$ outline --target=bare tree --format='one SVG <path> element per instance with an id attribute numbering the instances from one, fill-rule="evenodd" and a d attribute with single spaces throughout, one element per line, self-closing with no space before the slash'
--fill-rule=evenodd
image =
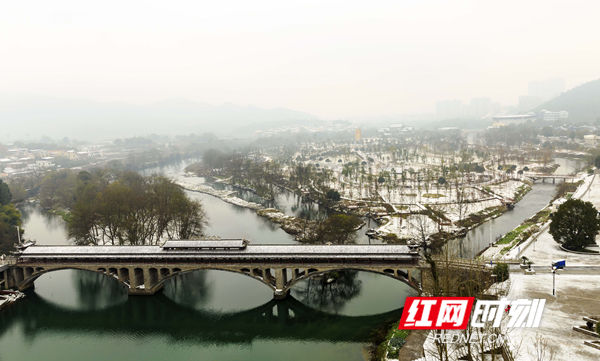
<path id="1" fill-rule="evenodd" d="M 548 340 L 538 333 L 536 336 L 534 345 L 535 349 L 535 361 L 553 361 L 556 353 L 556 348 L 548 342 Z"/>

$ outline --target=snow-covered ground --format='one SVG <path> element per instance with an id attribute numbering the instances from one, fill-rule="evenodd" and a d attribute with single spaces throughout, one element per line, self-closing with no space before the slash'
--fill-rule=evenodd
<path id="1" fill-rule="evenodd" d="M 538 361 L 535 350 L 536 340 L 536 335 L 541 335 L 556 352 L 554 361 L 595 361 L 600 360 L 600 351 L 584 345 L 583 340 L 590 340 L 594 338 L 572 330 L 572 327 L 586 324 L 581 317 L 600 314 L 600 276 L 594 275 L 568 274 L 556 276 L 557 297 L 552 297 L 552 273 L 547 273 L 532 275 L 525 275 L 519 272 L 512 272 L 511 277 L 511 287 L 507 297 L 510 301 L 521 298 L 546 298 L 546 305 L 539 328 L 515 328 L 510 334 L 511 340 L 520 342 L 518 357 L 514 359 L 518 361 Z"/>
<path id="2" fill-rule="evenodd" d="M 219 198 L 228 203 L 243 207 L 257 210 L 264 208 L 261 204 L 246 201 L 238 197 L 234 196 L 235 192 L 226 190 L 218 190 L 202 182 L 202 178 L 196 177 L 190 177 L 189 179 L 183 178 L 176 178 L 175 182 L 185 189 L 208 194 Z"/>
<path id="3" fill-rule="evenodd" d="M 498 184 L 488 186 L 492 192 L 505 198 L 513 198 L 518 189 L 526 183 L 522 183 L 524 182 L 513 180 L 508 180 L 508 181 Z"/>
<path id="4" fill-rule="evenodd" d="M 469 214 L 477 213 L 491 207 L 495 207 L 503 205 L 501 201 L 497 199 L 490 199 L 488 200 L 471 203 L 465 203 L 461 205 L 456 204 L 438 205 L 431 208 L 442 211 L 446 216 L 449 219 L 453 222 L 457 221 L 461 219 L 460 214 L 462 213 L 462 219 L 467 218 Z M 462 206 L 462 211 L 460 209 Z"/>
<path id="5" fill-rule="evenodd" d="M 20 299 L 25 297 L 25 294 L 21 292 L 17 291 L 10 291 L 5 294 L 0 295 L 0 309 L 13 303 L 19 300 Z"/>
<path id="6" fill-rule="evenodd" d="M 526 256 L 537 266 L 547 265 L 549 270 L 552 261 L 559 259 L 566 259 L 567 269 L 576 266 L 580 268 L 579 274 L 565 273 L 558 273 L 556 277 L 557 298 L 552 296 L 552 276 L 550 272 L 539 273 L 535 275 L 525 275 L 520 272 L 511 272 L 511 287 L 508 299 L 527 298 L 545 298 L 547 302 L 540 329 L 517 329 L 513 337 L 522 340 L 522 344 L 518 361 L 537 361 L 535 350 L 536 333 L 548 340 L 548 344 L 553 345 L 557 352 L 554 360 L 558 361 L 563 360 L 600 360 L 600 351 L 584 345 L 582 341 L 593 339 L 571 329 L 572 327 L 584 324 L 582 317 L 600 315 L 600 275 L 594 274 L 596 267 L 586 272 L 585 267 L 600 266 L 600 255 L 571 253 L 561 249 L 546 229 L 539 237 L 525 248 L 520 255 Z M 573 197 L 592 202 L 596 207 L 600 207 L 600 177 L 588 176 L 575 193 Z"/>
<path id="7" fill-rule="evenodd" d="M 415 214 L 416 215 L 411 215 L 404 219 L 400 217 L 392 217 L 390 222 L 377 230 L 385 232 L 386 230 L 391 233 L 395 233 L 399 238 L 421 239 L 421 230 L 427 235 L 438 232 L 437 223 L 425 215 Z"/>
<path id="8" fill-rule="evenodd" d="M 577 190 L 573 195 L 573 198 L 579 198 L 585 201 L 591 202 L 596 208 L 600 208 L 600 175 L 593 175 L 591 176 L 587 176 L 584 180 L 584 182 Z"/>
<path id="9" fill-rule="evenodd" d="M 519 255 L 528 257 L 535 265 L 550 265 L 553 260 L 564 259 L 566 260 L 568 266 L 600 266 L 600 255 L 588 254 L 582 254 L 567 252 L 561 249 L 558 244 L 546 230 Z"/>

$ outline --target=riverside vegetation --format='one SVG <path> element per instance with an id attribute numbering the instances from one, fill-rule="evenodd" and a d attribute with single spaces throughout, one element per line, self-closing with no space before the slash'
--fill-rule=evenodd
<path id="1" fill-rule="evenodd" d="M 69 236 L 73 238 L 77 244 L 84 245 L 110 244 L 115 245 L 135 245 L 156 244 L 163 240 L 172 238 L 191 239 L 201 236 L 206 222 L 205 214 L 201 204 L 186 197 L 183 190 L 166 177 L 160 176 L 145 177 L 133 172 L 125 171 L 99 170 L 78 172 L 65 170 L 48 174 L 42 182 L 39 198 L 41 205 L 47 209 L 58 211 L 67 222 Z"/>

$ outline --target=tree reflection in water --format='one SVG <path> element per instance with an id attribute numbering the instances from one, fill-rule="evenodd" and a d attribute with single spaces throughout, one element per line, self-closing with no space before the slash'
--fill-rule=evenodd
<path id="1" fill-rule="evenodd" d="M 90 271 L 73 270 L 72 273 L 73 288 L 78 301 L 78 308 L 88 310 L 99 310 L 118 303 L 125 302 L 128 296 L 125 287 L 115 279 L 105 275 Z"/>
<path id="2" fill-rule="evenodd" d="M 204 270 L 200 270 L 198 271 L 188 272 L 174 277 L 166 282 L 163 289 L 163 293 L 170 299 L 177 303 L 193 308 L 197 308 L 207 302 L 211 296 L 209 284 L 207 276 L 209 274 Z"/>
<path id="3" fill-rule="evenodd" d="M 321 275 L 316 275 L 298 283 L 293 289 L 294 296 L 303 303 L 316 309 L 328 312 L 337 313 L 345 306 L 347 302 L 359 295 L 361 291 L 362 281 L 357 279 L 358 271 L 347 270 L 349 271 L 334 271 L 325 273 Z"/>

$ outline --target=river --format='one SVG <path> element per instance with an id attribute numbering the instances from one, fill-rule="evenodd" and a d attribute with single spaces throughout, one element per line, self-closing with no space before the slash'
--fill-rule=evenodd
<path id="1" fill-rule="evenodd" d="M 298 283 L 292 290 L 289 300 L 272 301 L 272 292 L 267 286 L 242 275 L 221 271 L 199 271 L 183 275 L 167 283 L 162 293 L 148 297 L 129 297 L 116 281 L 102 275 L 82 271 L 64 270 L 46 274 L 35 281 L 35 288 L 25 299 L 0 312 L 0 359 L 5 360 L 198 360 L 365 360 L 374 330 L 399 319 L 405 297 L 416 293 L 409 286 L 388 277 L 366 272 L 341 272 L 335 282 L 328 283 L 315 279 Z M 203 203 L 209 222 L 206 233 L 223 237 L 243 237 L 258 243 L 295 243 L 292 237 L 251 210 L 229 204 L 209 195 L 188 191 L 189 196 Z M 43 213 L 36 204 L 22 206 L 25 235 L 41 244 L 69 244 L 64 223 L 60 217 Z M 182 166 L 162 168 L 167 175 Z M 283 205 L 292 212 L 294 199 Z"/>
<path id="2" fill-rule="evenodd" d="M 398 319 L 406 296 L 414 295 L 414 291 L 404 284 L 384 276 L 363 272 L 342 272 L 334 283 L 324 283 L 317 279 L 295 285 L 289 300 L 273 301 L 271 290 L 262 284 L 242 275 L 220 271 L 199 271 L 183 275 L 166 284 L 163 292 L 151 297 L 128 297 L 117 281 L 101 275 L 83 271 L 63 270 L 44 275 L 35 282 L 35 289 L 23 300 L 0 312 L 0 360 L 241 360 L 364 360 L 374 329 Z M 243 237 L 258 243 L 294 243 L 293 237 L 248 209 L 237 207 L 205 194 L 188 192 L 189 196 L 202 202 L 209 218 L 207 234 L 238 238 Z M 494 236 L 508 231 L 543 207 L 552 196 L 555 187 L 547 185 L 536 185 L 513 210 L 490 222 L 473 230 L 465 238 L 450 246 L 469 258 L 487 245 L 490 234 Z M 25 235 L 41 244 L 69 244 L 62 218 L 45 214 L 34 204 L 22 207 Z M 296 198 L 278 199 L 278 203 L 286 212 L 296 212 L 303 207 Z M 167 175 L 181 169 L 181 165 L 160 169 Z"/>
<path id="3" fill-rule="evenodd" d="M 556 189 L 556 185 L 547 183 L 537 183 L 533 185 L 532 190 L 525 195 L 521 201 L 516 204 L 513 210 L 508 211 L 499 217 L 491 220 L 469 231 L 464 238 L 458 238 L 447 242 L 447 249 L 450 254 L 464 258 L 472 258 L 489 246 L 491 242 L 515 228 L 525 220 L 534 215 L 548 204 L 555 194 Z M 560 166 L 553 173 L 563 175 L 570 174 L 579 171 L 586 163 L 580 159 L 556 158 L 555 161 Z"/>

